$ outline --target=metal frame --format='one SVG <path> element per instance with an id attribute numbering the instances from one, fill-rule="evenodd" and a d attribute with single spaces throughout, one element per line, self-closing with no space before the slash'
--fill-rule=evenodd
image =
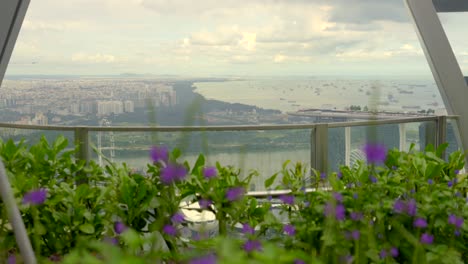
<path id="1" fill-rule="evenodd" d="M 425 0 L 404 0 L 412 18 L 421 44 L 435 80 L 449 115 L 458 115 L 459 117 L 457 124 L 462 146 L 464 150 L 468 150 L 468 107 L 466 107 L 466 100 L 468 100 L 468 88 L 466 82 L 442 25 L 437 14 L 436 8 L 440 11 L 468 11 L 466 0 L 435 0 L 431 1 Z M 445 138 L 440 136 L 437 141 L 439 145 Z"/>
<path id="2" fill-rule="evenodd" d="M 0 1 L 0 86 L 1 86 L 8 64 L 10 59 L 18 36 L 25 16 L 30 2 L 30 0 L 9 0 L 5 1 Z"/>
<path id="3" fill-rule="evenodd" d="M 328 129 L 333 128 L 345 128 L 346 154 L 350 154 L 350 132 L 352 127 L 363 126 L 374 126 L 392 124 L 397 124 L 404 127 L 404 124 L 409 123 L 433 122 L 434 125 L 426 126 L 427 134 L 436 147 L 445 142 L 446 133 L 447 119 L 452 119 L 457 120 L 458 116 L 420 116 L 422 117 L 402 118 L 387 120 L 379 120 L 348 122 L 324 123 L 319 123 L 299 125 L 274 125 L 252 126 L 195 126 L 191 127 L 181 126 L 169 126 L 165 127 L 149 126 L 104 127 L 96 126 L 65 126 L 31 125 L 4 123 L 0 123 L 0 128 L 15 129 L 38 130 L 68 131 L 74 133 L 74 137 L 75 145 L 78 146 L 77 159 L 88 162 L 90 158 L 89 132 L 205 132 L 252 131 L 285 130 L 311 130 L 310 139 L 310 163 L 312 167 L 321 172 L 327 173 L 328 169 Z M 400 133 L 405 133 L 404 129 L 400 129 Z M 405 145 L 400 144 L 400 148 Z"/>
<path id="4" fill-rule="evenodd" d="M 0 88 L 2 83 L 6 70 L 14 48 L 19 32 L 28 8 L 30 0 L 8 0 L 6 1 L 0 1 Z M 28 264 L 33 264 L 37 263 L 35 255 L 29 239 L 19 210 L 2 161 L 0 158 L 0 195 L 6 207 L 9 220 L 13 228 L 17 243 L 24 262 Z"/>

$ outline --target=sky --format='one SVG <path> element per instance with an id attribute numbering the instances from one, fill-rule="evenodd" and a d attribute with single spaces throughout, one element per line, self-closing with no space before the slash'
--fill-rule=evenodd
<path id="1" fill-rule="evenodd" d="M 431 76 L 430 71 L 407 11 L 402 0 L 182 0 L 32 0 L 7 71 L 7 75 L 23 74 L 108 75 L 128 73 L 211 77 L 216 76 L 321 76 L 325 75 L 350 76 L 404 76 L 411 75 Z M 468 14 L 445 14 L 440 16 L 464 73 L 468 76 L 468 31 L 463 25 L 468 24 Z"/>

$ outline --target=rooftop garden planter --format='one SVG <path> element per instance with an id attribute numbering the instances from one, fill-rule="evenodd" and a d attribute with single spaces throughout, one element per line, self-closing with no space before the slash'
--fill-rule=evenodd
<path id="1" fill-rule="evenodd" d="M 144 174 L 135 173 L 124 164 L 109 163 L 103 168 L 93 162 L 87 163 L 74 161 L 74 150 L 66 150 L 67 142 L 62 136 L 50 144 L 44 139 L 33 147 L 11 141 L 0 142 L 0 155 L 4 163 L 24 222 L 39 263 L 320 263 L 468 263 L 467 186 L 467 174 L 460 172 L 464 165 L 464 155 L 458 152 L 451 154 L 447 162 L 440 158 L 445 146 L 436 150 L 428 146 L 424 152 L 387 150 L 381 145 L 367 145 L 364 149 L 368 161 L 360 161 L 353 167 L 341 167 L 340 171 L 326 175 L 300 164 L 285 163 L 280 171 L 266 180 L 265 187 L 290 191 L 258 199 L 248 194 L 251 179 L 259 174 L 254 171 L 243 174 L 239 169 L 217 163 L 208 165 L 202 154 L 194 164 L 183 163 L 181 151 L 160 146 L 149 149 L 149 163 Z M 0 260 L 9 263 L 23 263 L 3 202 L 0 205 Z"/>

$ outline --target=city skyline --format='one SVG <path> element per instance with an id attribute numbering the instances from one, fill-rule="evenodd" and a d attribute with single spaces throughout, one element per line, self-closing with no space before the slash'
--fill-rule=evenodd
<path id="1" fill-rule="evenodd" d="M 154 0 L 104 0 L 100 1 L 80 0 L 61 1 L 55 0 L 32 1 L 21 30 L 7 73 L 9 75 L 27 74 L 100 75 L 116 75 L 124 73 L 191 76 L 250 75 L 398 75 L 416 75 L 431 76 L 430 71 L 403 1 L 325 0 L 304 1 L 300 0 L 289 0 L 219 1 L 206 0 L 197 2 Z M 463 26 L 468 20 L 464 14 L 440 14 L 441 18 L 463 71 L 468 76 L 468 40 L 463 34 Z"/>

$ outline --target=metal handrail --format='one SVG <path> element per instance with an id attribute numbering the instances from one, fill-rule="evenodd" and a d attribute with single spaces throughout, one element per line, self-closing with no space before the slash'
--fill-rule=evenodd
<path id="1" fill-rule="evenodd" d="M 90 157 L 89 132 L 201 132 L 244 131 L 290 130 L 307 129 L 311 131 L 310 138 L 310 165 L 318 171 L 326 173 L 328 169 L 328 135 L 328 129 L 333 128 L 347 128 L 359 126 L 374 126 L 392 124 L 398 124 L 403 127 L 406 123 L 425 122 L 435 122 L 435 127 L 430 129 L 432 142 L 436 147 L 445 142 L 446 133 L 447 119 L 458 119 L 458 116 L 434 116 L 404 117 L 400 118 L 379 120 L 377 115 L 375 120 L 328 123 L 298 124 L 289 125 L 258 125 L 252 126 L 248 125 L 234 126 L 127 126 L 123 127 L 79 126 L 38 125 L 17 124 L 9 123 L 0 123 L 0 128 L 38 130 L 70 131 L 74 133 L 75 144 L 78 148 L 75 158 L 88 162 Z"/>
<path id="2" fill-rule="evenodd" d="M 380 120 L 342 122 L 324 123 L 303 124 L 287 125 L 255 125 L 251 126 L 247 125 L 235 126 L 127 126 L 123 127 L 115 126 L 111 127 L 91 126 L 69 126 L 47 125 L 40 125 L 18 124 L 0 122 L 0 128 L 26 129 L 31 130 L 44 130 L 67 131 L 74 131 L 77 129 L 86 129 L 87 131 L 98 132 L 190 132 L 229 131 L 247 131 L 270 130 L 313 129 L 320 125 L 326 124 L 330 128 L 352 127 L 359 126 L 367 126 L 376 125 L 395 124 L 421 122 L 436 121 L 441 117 L 439 116 L 420 116 L 422 117 L 400 118 Z M 451 115 L 453 116 L 443 116 L 449 119 L 458 119 L 458 116 Z"/>

